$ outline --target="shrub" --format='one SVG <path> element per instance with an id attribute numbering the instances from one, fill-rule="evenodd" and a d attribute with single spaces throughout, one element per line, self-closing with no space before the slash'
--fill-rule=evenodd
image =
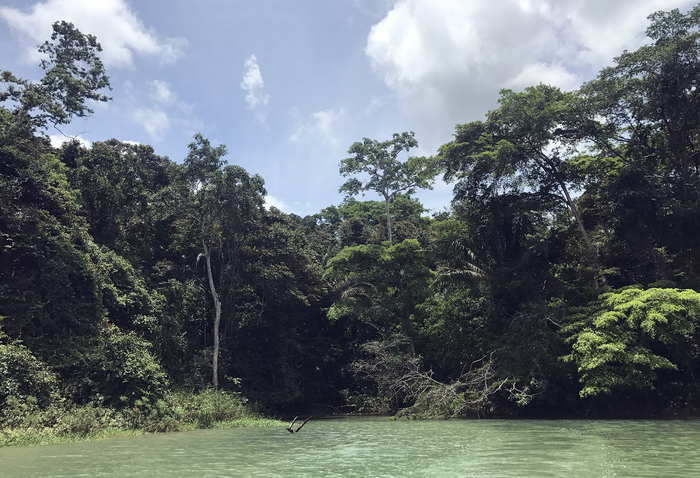
<path id="1" fill-rule="evenodd" d="M 163 397 L 167 384 L 167 377 L 155 358 L 150 352 L 151 344 L 133 332 L 124 332 L 115 326 L 106 324 L 95 346 L 89 348 L 81 357 L 81 362 L 72 373 L 74 377 L 70 388 L 74 398 L 84 403 L 91 401 L 121 408 L 134 406 L 136 401 L 146 397 L 153 401 Z"/>
<path id="2" fill-rule="evenodd" d="M 4 403 L 9 396 L 23 404 L 31 398 L 41 406 L 47 406 L 56 395 L 58 380 L 56 374 L 45 364 L 33 355 L 29 349 L 17 342 L 13 342 L 5 344 L 0 343 L 0 405 Z M 0 329 L 0 340 L 7 339 Z"/>
<path id="3" fill-rule="evenodd" d="M 184 422 L 194 423 L 198 428 L 210 428 L 216 422 L 231 421 L 255 415 L 246 403 L 245 399 L 234 393 L 208 389 L 196 394 L 185 392 L 178 392 L 170 394 L 166 399 L 175 414 Z"/>

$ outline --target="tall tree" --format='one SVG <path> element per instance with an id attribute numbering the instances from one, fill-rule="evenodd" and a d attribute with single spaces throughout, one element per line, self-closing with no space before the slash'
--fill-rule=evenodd
<path id="1" fill-rule="evenodd" d="M 479 121 L 456 126 L 455 140 L 442 146 L 439 154 L 446 181 L 459 180 L 455 188 L 456 199 L 485 198 L 506 194 L 529 195 L 546 202 L 555 197 L 571 211 L 587 247 L 591 265 L 597 272 L 598 278 L 605 283 L 605 276 L 601 273 L 597 250 L 592 241 L 569 189 L 572 182 L 579 178 L 574 174 L 571 160 L 579 156 L 578 146 L 581 140 L 578 134 L 573 134 L 570 125 L 576 121 L 573 95 L 561 91 L 556 87 L 541 84 L 535 87 L 527 87 L 523 93 L 501 90 L 500 107 L 488 113 L 486 122 Z"/>
<path id="2" fill-rule="evenodd" d="M 82 34 L 72 23 L 62 21 L 53 23 L 53 33 L 50 40 L 39 47 L 39 52 L 49 57 L 40 63 L 45 72 L 44 78 L 37 82 L 17 78 L 9 71 L 0 71 L 0 78 L 6 86 L 4 91 L 0 91 L 0 102 L 10 101 L 14 121 L 1 131 L 0 141 L 9 143 L 21 127 L 45 127 L 49 122 L 55 126 L 69 123 L 72 117 L 84 117 L 94 112 L 87 104 L 88 100 L 105 102 L 111 99 L 99 91 L 105 88 L 111 89 L 108 78 L 98 54 L 102 49 L 95 36 Z"/>
<path id="3" fill-rule="evenodd" d="M 258 217 L 262 210 L 265 192 L 263 179 L 257 175 L 251 177 L 242 167 L 233 165 L 224 166 L 223 158 L 227 153 L 225 145 L 213 147 L 210 142 L 200 134 L 196 134 L 193 142 L 188 145 L 189 153 L 184 162 L 184 171 L 185 183 L 191 201 L 188 205 L 190 223 L 194 225 L 194 232 L 201 245 L 201 253 L 199 257 L 204 260 L 209 290 L 214 304 L 212 382 L 214 389 L 218 388 L 218 369 L 220 338 L 220 328 L 222 313 L 222 293 L 228 293 L 227 285 L 240 269 L 240 251 L 247 231 Z"/>
<path id="4" fill-rule="evenodd" d="M 596 79 L 584 85 L 580 91 L 585 115 L 581 119 L 581 126 L 600 152 L 590 163 L 594 178 L 601 186 L 598 190 L 600 208 L 610 214 L 609 227 L 619 239 L 609 265 L 626 269 L 627 283 L 647 283 L 662 279 L 681 280 L 686 287 L 697 288 L 700 283 L 698 264 L 700 213 L 700 79 L 700 5 L 684 14 L 677 10 L 655 13 L 649 16 L 651 23 L 646 32 L 651 42 L 632 52 L 625 52 L 615 59 L 615 64 L 602 70 Z M 627 265 L 619 263 L 623 257 Z"/>
<path id="5" fill-rule="evenodd" d="M 375 191 L 384 198 L 385 204 L 388 241 L 392 244 L 392 232 L 390 214 L 390 203 L 399 193 L 404 192 L 409 195 L 414 193 L 416 188 L 431 189 L 437 170 L 432 159 L 423 157 L 410 157 L 403 163 L 397 158 L 402 151 L 407 151 L 418 146 L 413 132 L 394 133 L 391 140 L 380 142 L 364 137 L 362 142 L 356 142 L 349 148 L 348 153 L 354 155 L 340 161 L 340 172 L 343 177 L 354 176 L 341 186 L 339 192 L 346 192 L 349 196 L 353 196 L 363 191 Z M 358 179 L 357 175 L 364 176 L 369 175 L 368 179 Z"/>
<path id="6" fill-rule="evenodd" d="M 625 52 L 615 59 L 615 65 L 602 70 L 596 79 L 584 85 L 580 93 L 588 102 L 590 136 L 606 154 L 623 157 L 626 163 L 634 162 L 647 168 L 651 174 L 659 174 L 663 179 L 677 184 L 679 195 L 689 194 L 700 174 L 700 118 L 697 114 L 700 103 L 700 4 L 685 15 L 677 9 L 667 12 L 656 12 L 648 17 L 651 23 L 646 32 L 652 42 L 633 52 Z"/>
<path id="7" fill-rule="evenodd" d="M 415 355 L 411 320 L 416 308 L 428 295 L 428 288 L 433 279 L 433 273 L 425 264 L 425 260 L 419 252 L 422 248 L 416 239 L 406 239 L 400 243 L 390 246 L 386 244 L 374 244 L 346 247 L 328 262 L 325 277 L 339 293 L 338 298 L 328 311 L 328 316 L 333 320 L 345 317 L 371 324 L 381 334 L 387 336 L 398 331 L 406 337 L 407 351 L 411 356 Z"/>

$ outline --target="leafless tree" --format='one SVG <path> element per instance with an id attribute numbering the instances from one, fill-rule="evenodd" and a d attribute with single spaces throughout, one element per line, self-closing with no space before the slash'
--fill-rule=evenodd
<path id="1" fill-rule="evenodd" d="M 519 390 L 514 380 L 507 378 L 499 378 L 493 354 L 476 361 L 455 380 L 450 383 L 444 383 L 434 379 L 432 370 L 423 370 L 420 358 L 403 352 L 406 338 L 402 335 L 395 335 L 386 340 L 369 342 L 361 348 L 367 354 L 367 358 L 354 363 L 353 369 L 355 374 L 376 383 L 380 395 L 396 403 L 413 403 L 399 411 L 397 415 L 418 418 L 447 418 L 459 416 L 473 415 L 480 417 L 489 413 L 492 396 L 502 390 L 518 401 L 531 398 L 528 390 Z"/>

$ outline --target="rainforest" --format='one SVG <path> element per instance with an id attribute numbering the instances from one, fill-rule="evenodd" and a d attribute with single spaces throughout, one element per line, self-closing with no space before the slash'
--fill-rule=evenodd
<path id="1" fill-rule="evenodd" d="M 365 138 L 349 146 L 347 159 L 338 158 L 344 200 L 305 218 L 264 207 L 265 179 L 237 166 L 224 147 L 196 133 L 184 158 L 161 157 L 151 146 L 110 139 L 86 147 L 76 140 L 52 148 L 45 131 L 93 113 L 89 105 L 109 101 L 110 81 L 99 58 L 99 40 L 66 22 L 55 22 L 53 37 L 42 45 L 44 79 L 29 82 L 2 70 L 0 133 L 0 444 L 12 444 L 16 433 L 34 431 L 42 436 L 85 435 L 107 429 L 161 431 L 208 427 L 236 419 L 309 414 L 379 413 L 412 418 L 489 417 L 617 417 L 696 416 L 700 405 L 700 57 L 700 5 L 685 14 L 675 10 L 650 15 L 646 46 L 622 53 L 594 79 L 573 92 L 540 83 L 520 91 L 504 90 L 483 120 L 456 125 L 453 138 L 430 157 L 410 156 L 419 139 L 410 131 L 379 139 Z M 437 179 L 455 187 L 450 209 L 429 214 L 415 196 L 417 189 L 430 189 Z"/>

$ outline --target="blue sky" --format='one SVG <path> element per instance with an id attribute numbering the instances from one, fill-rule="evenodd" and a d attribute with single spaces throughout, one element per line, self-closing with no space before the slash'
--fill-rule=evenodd
<path id="1" fill-rule="evenodd" d="M 77 135 L 88 143 L 113 138 L 153 145 L 156 152 L 180 163 L 195 132 L 229 148 L 228 163 L 237 164 L 265 178 L 269 204 L 303 216 L 342 201 L 338 165 L 352 143 L 366 137 L 385 141 L 395 132 L 414 130 L 421 147 L 410 154 L 430 155 L 451 139 L 455 124 L 481 119 L 489 109 L 495 109 L 500 88 L 520 89 L 543 82 L 574 90 L 625 49 L 634 50 L 645 41 L 646 16 L 654 11 L 680 8 L 683 12 L 697 4 L 697 0 L 206 0 L 196 2 L 181 0 L 57 0 L 33 1 L 3 0 L 0 5 L 0 67 L 29 80 L 41 77 L 35 46 L 49 38 L 53 21 L 72 21 L 82 32 L 96 35 L 104 50 L 102 57 L 111 80 L 113 101 L 95 106 L 93 118 L 77 121 L 62 130 L 66 135 Z M 438 182 L 434 190 L 418 194 L 425 206 L 438 211 L 450 205 L 451 187 Z M 63 137 L 57 130 L 48 131 L 57 142 Z M 380 199 L 369 193 L 364 199 Z"/>

